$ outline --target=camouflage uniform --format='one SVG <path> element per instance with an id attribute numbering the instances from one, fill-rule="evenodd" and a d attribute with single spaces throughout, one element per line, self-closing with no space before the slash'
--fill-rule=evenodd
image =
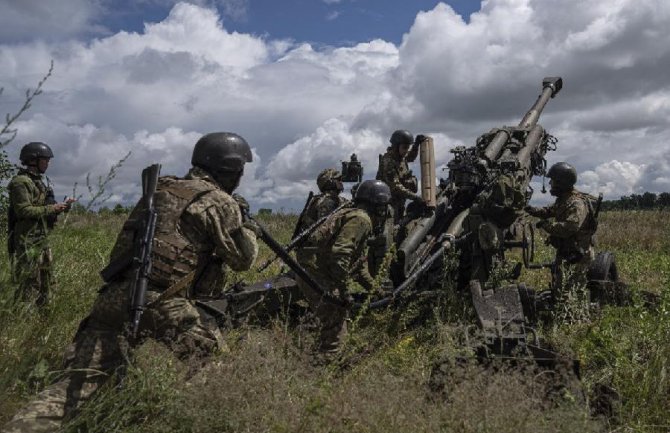
<path id="1" fill-rule="evenodd" d="M 299 219 L 300 223 L 300 226 L 297 232 L 298 234 L 311 226 L 323 217 L 329 214 L 343 204 L 348 203 L 347 199 L 339 195 L 339 192 L 331 190 L 319 195 L 314 196 Z"/>
<path id="2" fill-rule="evenodd" d="M 595 257 L 594 244 L 595 225 L 593 203 L 596 198 L 573 189 L 567 193 L 559 195 L 553 205 L 541 208 L 530 207 L 526 209 L 530 215 L 546 220 L 550 218 L 555 220 L 543 222 L 541 226 L 549 235 L 548 243 L 556 248 L 556 256 L 553 273 L 552 289 L 555 302 L 555 317 L 558 322 L 573 322 L 588 319 L 588 304 L 587 275 L 588 269 Z"/>
<path id="3" fill-rule="evenodd" d="M 391 191 L 392 197 L 390 204 L 393 210 L 394 219 L 394 223 L 398 223 L 403 216 L 405 211 L 405 199 L 416 199 L 418 188 L 417 180 L 408 166 L 408 162 L 414 162 L 418 154 L 419 147 L 415 145 L 410 148 L 407 154 L 403 158 L 392 146 L 387 148 L 386 154 L 380 156 L 379 166 L 376 179 L 382 181 L 388 185 Z"/>
<path id="4" fill-rule="evenodd" d="M 19 299 L 26 301 L 35 301 L 39 306 L 47 301 L 52 280 L 52 254 L 48 244 L 48 218 L 54 218 L 57 213 L 54 204 L 47 204 L 48 193 L 48 187 L 43 183 L 42 175 L 37 173 L 33 170 L 21 169 L 16 176 L 12 178 L 8 186 L 9 193 L 10 233 L 8 245 L 13 262 L 14 280 L 19 283 L 19 289 L 16 294 Z"/>
<path id="5" fill-rule="evenodd" d="M 367 241 L 372 229 L 372 222 L 367 212 L 359 208 L 345 208 L 334 213 L 310 236 L 305 245 L 297 251 L 297 259 L 300 264 L 328 294 L 341 301 L 349 301 L 348 285 L 351 278 L 368 290 L 372 290 L 374 282 L 368 270 L 366 257 L 367 253 Z M 321 323 L 319 342 L 319 350 L 323 352 L 335 352 L 346 332 L 346 322 L 349 312 L 345 306 L 335 304 L 324 299 L 304 282 L 298 278 L 298 284 Z"/>
<path id="6" fill-rule="evenodd" d="M 184 180 L 173 177 L 161 177 L 156 192 L 155 205 L 159 215 L 153 247 L 152 262 L 153 267 L 147 295 L 147 306 L 140 324 L 140 335 L 162 341 L 182 359 L 193 356 L 205 356 L 221 349 L 224 342 L 215 320 L 195 305 L 194 299 L 212 297 L 223 290 L 226 264 L 235 271 L 248 270 L 256 257 L 258 249 L 255 234 L 243 225 L 238 203 L 227 193 L 220 189 L 203 169 L 193 168 Z M 36 399 L 18 413 L 4 428 L 4 432 L 53 431 L 99 388 L 113 373 L 124 365 L 128 346 L 134 345 L 126 339 L 126 327 L 129 322 L 130 288 L 133 272 L 130 268 L 102 287 L 88 317 L 82 321 L 74 339 L 65 356 L 65 377 L 40 393 Z M 119 236 L 112 252 L 112 261 L 127 253 L 132 244 L 132 230 L 124 230 Z M 171 284 L 190 275 L 193 270 L 196 274 L 191 288 L 171 296 L 161 296 Z M 141 210 L 130 215 L 131 221 Z"/>

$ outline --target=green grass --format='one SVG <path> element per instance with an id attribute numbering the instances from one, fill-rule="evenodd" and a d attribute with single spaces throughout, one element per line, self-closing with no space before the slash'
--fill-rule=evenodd
<path id="1" fill-rule="evenodd" d="M 452 370 L 445 395 L 430 393 L 427 385 L 434 360 L 464 354 L 463 329 L 470 319 L 466 305 L 455 296 L 433 306 L 414 305 L 407 311 L 374 313 L 354 320 L 346 349 L 347 367 L 316 365 L 311 354 L 314 332 L 309 326 L 291 326 L 281 318 L 265 329 L 249 327 L 227 331 L 228 350 L 193 376 L 186 374 L 189 369 L 158 344 L 149 343 L 140 348 L 120 387 L 112 380 L 65 429 L 71 432 L 390 432 L 531 432 L 620 431 L 653 432 L 670 430 L 670 294 L 670 213 L 658 211 L 640 212 L 605 212 L 601 218 L 598 249 L 614 251 L 622 278 L 630 283 L 635 294 L 645 289 L 663 295 L 658 311 L 648 311 L 639 305 L 623 308 L 608 308 L 591 323 L 559 328 L 546 335 L 557 347 L 580 358 L 585 389 L 590 392 L 603 383 L 616 389 L 621 398 L 617 419 L 591 419 L 586 408 L 567 399 L 548 405 L 534 371 L 507 368 L 489 369 L 471 362 Z M 124 217 L 85 218 L 72 215 L 65 227 L 58 227 L 52 238 L 58 284 L 49 307 L 39 314 L 13 300 L 5 250 L 0 255 L 0 423 L 7 421 L 18 408 L 58 375 L 63 351 L 92 304 L 101 283 L 97 273 L 104 265 Z M 282 243 L 288 242 L 296 216 L 281 214 L 261 218 Z M 547 271 L 525 271 L 521 279 L 536 287 L 546 287 L 550 278 Z M 260 276 L 252 270 L 241 275 L 249 282 L 280 271 L 278 261 Z M 552 251 L 538 239 L 538 261 L 548 261 Z M 272 256 L 262 245 L 258 263 Z M 428 317 L 419 328 L 412 325 L 414 317 Z"/>

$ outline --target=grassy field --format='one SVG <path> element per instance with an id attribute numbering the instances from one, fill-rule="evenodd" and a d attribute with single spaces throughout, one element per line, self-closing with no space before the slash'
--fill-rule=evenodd
<path id="1" fill-rule="evenodd" d="M 598 249 L 614 251 L 622 277 L 636 294 L 645 289 L 661 294 L 661 304 L 655 312 L 645 309 L 640 302 L 625 308 L 610 307 L 590 323 L 542 331 L 560 349 L 581 359 L 584 386 L 588 394 L 603 383 L 613 387 L 621 397 L 616 418 L 592 418 L 587 407 L 565 398 L 556 404 L 548 404 L 539 381 L 532 371 L 508 368 L 486 369 L 474 362 L 457 367 L 445 394 L 433 394 L 426 387 L 434 360 L 463 354 L 462 330 L 468 323 L 467 302 L 451 298 L 429 307 L 430 317 L 421 327 L 411 326 L 414 316 L 425 313 L 426 306 L 416 305 L 401 313 L 388 311 L 355 318 L 347 345 L 348 367 L 315 365 L 311 352 L 313 334 L 308 326 L 297 326 L 281 318 L 263 329 L 250 326 L 227 331 L 228 349 L 195 375 L 160 345 L 149 342 L 140 348 L 121 386 L 106 386 L 65 429 L 71 432 L 438 432 L 552 432 L 601 431 L 651 432 L 670 431 L 670 212 L 657 211 L 633 212 L 605 212 L 601 218 Z M 104 265 L 124 217 L 72 217 L 52 234 L 58 286 L 50 304 L 41 314 L 13 301 L 6 254 L 3 247 L 0 256 L 0 425 L 9 419 L 16 410 L 59 374 L 62 353 L 93 301 L 100 284 L 98 272 Z M 282 243 L 287 241 L 295 219 L 293 215 L 274 215 L 263 220 Z M 521 279 L 538 288 L 548 284 L 547 272 L 525 271 Z M 552 252 L 539 241 L 538 260 L 548 259 Z M 250 282 L 262 277 L 250 271 L 243 275 Z M 280 265 L 273 265 L 263 275 L 277 273 Z M 259 262 L 271 255 L 263 246 Z"/>

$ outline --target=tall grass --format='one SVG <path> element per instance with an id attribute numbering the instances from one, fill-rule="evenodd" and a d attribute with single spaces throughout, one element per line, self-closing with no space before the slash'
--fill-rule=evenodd
<path id="1" fill-rule="evenodd" d="M 200 432 L 410 432 L 432 431 L 453 432 L 664 431 L 670 429 L 670 379 L 668 373 L 670 354 L 670 258 L 670 212 L 607 212 L 602 215 L 598 248 L 615 251 L 622 277 L 631 283 L 633 291 L 649 290 L 662 294 L 662 303 L 655 312 L 638 305 L 624 308 L 607 308 L 591 323 L 560 328 L 547 335 L 558 347 L 578 355 L 582 363 L 584 385 L 589 393 L 603 384 L 615 389 L 620 396 L 617 418 L 592 419 L 586 407 L 566 398 L 550 404 L 545 397 L 546 390 L 533 369 L 485 368 L 472 362 L 446 369 L 449 379 L 444 393 L 432 393 L 427 386 L 436 359 L 453 359 L 463 353 L 462 334 L 469 317 L 454 297 L 445 304 L 413 305 L 405 312 L 377 312 L 353 322 L 343 361 L 324 365 L 312 356 L 313 333 L 308 325 L 294 327 L 281 317 L 264 329 L 249 327 L 227 331 L 228 350 L 192 376 L 193 366 L 184 365 L 161 346 L 151 342 L 139 349 L 120 386 L 113 380 L 66 427 L 66 431 Z M 100 283 L 97 273 L 104 264 L 124 217 L 71 217 L 66 227 L 57 228 L 52 237 L 58 283 L 51 303 L 41 314 L 24 305 L 14 303 L 5 252 L 0 253 L 0 423 L 7 421 L 17 409 L 58 374 L 62 352 L 90 307 Z M 281 242 L 287 242 L 296 217 L 281 214 L 263 217 L 262 221 Z M 548 284 L 547 272 L 525 270 L 522 279 L 539 288 Z M 552 250 L 541 245 L 537 258 L 548 259 Z M 262 276 L 252 270 L 241 275 L 250 282 Z M 275 274 L 280 268 L 279 261 L 262 274 Z M 420 328 L 411 325 L 418 315 L 425 317 Z M 259 263 L 272 255 L 263 246 Z"/>

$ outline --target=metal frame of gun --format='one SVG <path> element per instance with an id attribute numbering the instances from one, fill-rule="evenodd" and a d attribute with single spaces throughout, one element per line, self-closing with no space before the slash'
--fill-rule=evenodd
<path id="1" fill-rule="evenodd" d="M 314 223 L 292 239 L 292 240 L 282 248 L 287 252 L 290 252 L 303 244 L 312 233 L 319 227 L 334 213 L 352 204 L 349 202 L 345 202 L 319 219 Z M 273 258 L 266 261 L 257 268 L 257 272 L 261 272 L 263 271 L 279 258 L 277 254 Z"/>
<path id="2" fill-rule="evenodd" d="M 346 302 L 338 298 L 336 298 L 322 288 L 289 254 L 269 233 L 265 227 L 252 217 L 248 211 L 245 211 L 244 216 L 250 221 L 254 222 L 259 228 L 261 233 L 260 238 L 291 270 L 327 302 L 343 306 L 347 304 Z"/>
<path id="3" fill-rule="evenodd" d="M 143 192 L 142 201 L 144 208 L 144 217 L 141 223 L 140 235 L 136 240 L 136 250 L 133 259 L 134 277 L 131 286 L 131 303 L 130 307 L 131 323 L 131 336 L 136 339 L 142 314 L 146 305 L 146 295 L 148 284 L 148 278 L 151 271 L 151 259 L 152 247 L 157 218 L 157 213 L 154 206 L 154 197 L 156 190 L 161 167 L 161 164 L 154 164 L 142 170 L 142 186 Z"/>

